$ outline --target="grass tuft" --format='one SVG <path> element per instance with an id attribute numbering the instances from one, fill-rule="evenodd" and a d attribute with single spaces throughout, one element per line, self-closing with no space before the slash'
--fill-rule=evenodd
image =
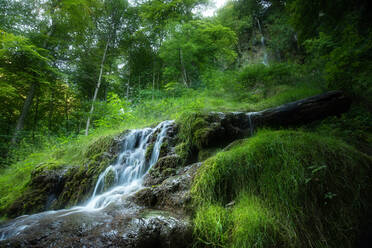
<path id="1" fill-rule="evenodd" d="M 227 229 L 231 230 L 229 235 L 230 239 L 225 243 L 223 247 L 270 247 L 275 237 L 275 246 L 282 247 L 354 247 L 356 241 L 361 230 L 361 224 L 368 211 L 371 201 L 368 195 L 372 187 L 370 180 L 372 159 L 337 139 L 333 138 L 322 137 L 315 134 L 296 131 L 261 131 L 254 137 L 249 139 L 225 152 L 221 152 L 206 161 L 198 172 L 191 191 L 196 209 L 196 216 L 200 216 L 209 205 L 217 205 L 224 206 L 232 201 L 238 202 L 229 216 L 233 226 Z M 256 246 L 251 243 L 256 239 L 262 240 Z"/>

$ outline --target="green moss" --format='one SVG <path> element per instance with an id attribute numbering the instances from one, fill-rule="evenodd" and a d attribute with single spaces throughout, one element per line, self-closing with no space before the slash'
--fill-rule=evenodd
<path id="1" fill-rule="evenodd" d="M 152 151 L 153 153 L 154 143 L 150 143 L 152 144 L 149 144 L 146 150 L 145 157 L 146 161 L 149 161 L 151 159 Z"/>
<path id="2" fill-rule="evenodd" d="M 179 127 L 179 131 L 178 136 L 180 144 L 176 147 L 176 151 L 183 159 L 185 164 L 192 162 L 197 159 L 198 150 L 202 149 L 208 142 L 207 138 L 210 131 L 213 131 L 209 126 L 210 123 L 207 120 L 209 115 L 202 113 L 187 113 L 179 117 L 177 121 Z"/>
<path id="3" fill-rule="evenodd" d="M 87 147 L 84 152 L 84 157 L 89 160 L 95 157 L 102 155 L 102 153 L 109 151 L 110 147 L 112 147 L 114 143 L 114 137 L 116 137 L 112 135 L 108 135 L 106 136 L 102 136 L 91 142 Z"/>
<path id="4" fill-rule="evenodd" d="M 261 131 L 256 136 L 209 159 L 203 164 L 196 177 L 191 191 L 197 212 L 196 222 L 206 208 L 217 205 L 222 206 L 234 200 L 239 202 L 233 209 L 229 217 L 233 223 L 231 228 L 222 227 L 229 230 L 227 246 L 244 247 L 271 247 L 273 236 L 277 247 L 353 247 L 360 231 L 360 223 L 368 213 L 371 200 L 368 194 L 372 187 L 370 179 L 372 159 L 337 139 L 318 136 L 314 134 L 295 131 Z M 249 246 L 250 242 L 258 237 L 261 241 L 259 246 Z M 257 217 L 257 222 L 251 223 L 249 219 Z M 243 192 L 250 197 L 240 199 Z M 255 236 L 248 236 L 254 232 Z"/>
<path id="5" fill-rule="evenodd" d="M 169 145 L 168 140 L 165 139 L 161 145 L 159 154 L 159 158 L 163 157 L 167 155 L 169 151 Z"/>
<path id="6" fill-rule="evenodd" d="M 55 193 L 55 189 L 58 182 L 47 175 L 57 174 L 63 176 L 65 183 L 62 187 L 58 200 L 49 207 L 57 209 L 75 205 L 85 200 L 90 196 L 99 175 L 103 171 L 116 159 L 107 153 L 114 145 L 114 135 L 108 135 L 93 140 L 85 147 L 81 149 L 84 150 L 83 155 L 79 160 L 76 160 L 77 164 L 73 165 L 66 165 L 61 160 L 51 159 L 36 165 L 30 163 L 27 167 L 23 165 L 16 172 L 13 168 L 9 169 L 9 177 L 13 172 L 15 177 L 22 175 L 26 176 L 22 180 L 22 184 L 17 184 L 13 186 L 8 178 L 7 180 L 9 185 L 4 184 L 5 187 L 0 190 L 1 195 L 5 195 L 6 191 L 10 192 L 6 196 L 0 198 L 1 207 L 0 208 L 0 214 L 15 217 L 23 214 L 27 214 L 39 212 L 46 210 L 46 204 L 50 195 Z M 67 173 L 63 174 L 61 169 L 67 169 Z M 6 179 L 3 174 L 0 181 Z M 19 182 L 20 178 L 15 181 Z"/>
<path id="7" fill-rule="evenodd" d="M 182 161 L 180 157 L 176 155 L 170 155 L 172 156 L 167 156 L 160 158 L 157 162 L 150 170 L 147 177 L 149 179 L 147 180 L 149 184 L 154 185 L 161 183 L 163 181 L 168 177 L 176 174 L 177 168 L 178 168 L 182 165 Z"/>
<path id="8" fill-rule="evenodd" d="M 115 172 L 112 170 L 110 170 L 106 175 L 104 179 L 105 183 L 105 187 L 104 190 L 106 191 L 108 189 L 114 184 L 115 180 Z"/>
<path id="9" fill-rule="evenodd" d="M 190 154 L 189 149 L 189 144 L 185 142 L 182 142 L 178 144 L 175 148 L 176 155 L 177 153 L 181 158 L 184 164 L 186 160 L 187 161 Z"/>

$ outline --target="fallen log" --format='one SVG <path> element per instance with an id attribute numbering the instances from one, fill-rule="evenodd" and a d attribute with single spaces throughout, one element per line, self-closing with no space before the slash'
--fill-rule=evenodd
<path id="1" fill-rule="evenodd" d="M 297 126 L 310 123 L 314 121 L 321 120 L 329 116 L 336 116 L 348 111 L 352 101 L 341 91 L 331 91 L 326 93 L 289 103 L 276 107 L 257 112 L 241 112 L 225 113 L 213 112 L 208 115 L 207 119 L 210 125 L 209 133 L 204 135 L 204 140 L 200 147 L 204 148 L 213 146 L 217 144 L 220 146 L 228 143 L 236 139 L 252 135 L 255 129 L 259 127 L 271 127 L 276 128 Z"/>
<path id="2" fill-rule="evenodd" d="M 273 108 L 250 114 L 251 120 L 255 127 L 262 126 L 269 126 L 274 127 L 298 125 L 310 123 L 310 122 L 323 119 L 329 116 L 339 115 L 349 110 L 352 101 L 340 91 L 332 91 L 326 93 L 289 103 Z"/>

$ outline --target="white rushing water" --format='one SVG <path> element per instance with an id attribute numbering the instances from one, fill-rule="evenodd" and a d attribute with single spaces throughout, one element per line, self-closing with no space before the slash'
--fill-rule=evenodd
<path id="1" fill-rule="evenodd" d="M 105 171 L 100 174 L 91 197 L 85 205 L 57 211 L 49 211 L 27 216 L 23 216 L 19 217 L 4 227 L 0 227 L 0 241 L 8 239 L 19 234 L 24 230 L 45 218 L 56 218 L 66 216 L 78 212 L 84 211 L 88 212 L 101 210 L 114 203 L 120 203 L 122 198 L 135 192 L 141 189 L 143 178 L 149 170 L 158 160 L 162 143 L 174 121 L 164 121 L 154 128 L 148 128 L 130 131 L 126 136 L 124 140 L 122 151 L 119 155 L 116 163 L 107 167 Z M 150 142 L 150 138 L 157 134 L 154 144 L 150 159 L 146 162 L 146 152 Z M 110 176 L 110 182 L 106 181 Z"/>
<path id="2" fill-rule="evenodd" d="M 261 43 L 263 50 L 263 58 L 262 63 L 267 66 L 268 64 L 268 56 L 267 52 L 265 39 L 264 35 L 260 22 L 258 18 L 256 18 L 257 23 L 259 28 L 259 30 L 262 36 L 261 37 Z"/>

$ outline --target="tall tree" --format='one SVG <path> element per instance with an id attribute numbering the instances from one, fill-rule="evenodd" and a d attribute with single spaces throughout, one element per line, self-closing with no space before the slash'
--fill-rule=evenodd
<path id="1" fill-rule="evenodd" d="M 88 135 L 91 120 L 94 110 L 94 106 L 101 84 L 104 67 L 106 60 L 107 53 L 110 48 L 117 48 L 118 44 L 117 43 L 118 33 L 125 28 L 124 18 L 125 20 L 125 13 L 129 5 L 126 0 L 106 0 L 104 3 L 104 9 L 103 14 L 101 19 L 98 19 L 98 37 L 100 37 L 104 40 L 105 44 L 104 52 L 103 52 L 97 83 L 94 92 L 92 100 L 92 104 L 88 116 L 86 124 L 85 135 Z"/>

